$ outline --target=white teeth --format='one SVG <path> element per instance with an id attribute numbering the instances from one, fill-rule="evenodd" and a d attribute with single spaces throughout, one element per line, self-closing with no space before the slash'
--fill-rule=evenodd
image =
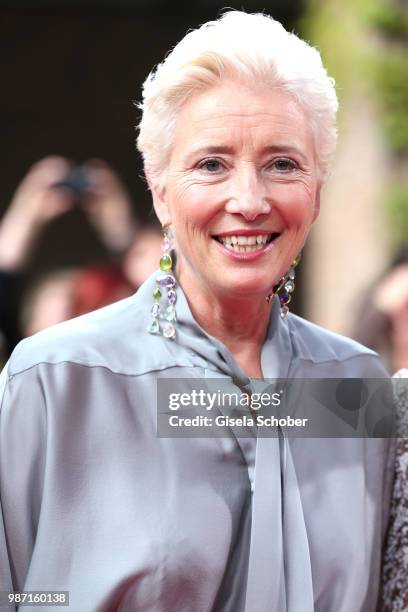
<path id="1" fill-rule="evenodd" d="M 221 237 L 223 236 L 219 236 L 219 239 L 225 244 L 230 244 L 242 246 L 261 244 L 265 244 L 272 235 L 261 234 L 263 235 L 259 235 L 243 236 L 244 235 L 234 236 L 236 235 Z"/>
<path id="2" fill-rule="evenodd" d="M 259 235 L 243 236 L 242 235 L 236 236 L 227 236 L 223 237 L 219 236 L 219 239 L 228 249 L 238 253 L 252 252 L 263 249 L 272 235 L 261 234 L 263 235 Z"/>

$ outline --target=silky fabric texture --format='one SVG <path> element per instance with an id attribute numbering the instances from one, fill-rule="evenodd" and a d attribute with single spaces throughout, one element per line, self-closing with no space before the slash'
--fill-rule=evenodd
<path id="1" fill-rule="evenodd" d="M 204 332 L 195 321 L 180 287 L 177 291 L 177 338 L 173 341 L 146 333 L 155 282 L 155 274 L 133 296 L 114 305 L 54 327 L 19 343 L 1 377 L 0 468 L 0 590 L 69 590 L 72 612 L 136 611 L 141 612 L 367 612 L 376 610 L 383 538 L 387 520 L 393 465 L 393 445 L 389 439 L 300 439 L 241 437 L 217 438 L 158 438 L 156 431 L 156 395 L 158 378 L 223 378 L 242 389 L 255 384 L 244 374 L 224 345 Z M 279 303 L 275 300 L 261 358 L 264 378 L 381 378 L 386 376 L 377 356 L 357 343 L 326 331 L 291 314 L 284 322 L 279 315 Z"/>

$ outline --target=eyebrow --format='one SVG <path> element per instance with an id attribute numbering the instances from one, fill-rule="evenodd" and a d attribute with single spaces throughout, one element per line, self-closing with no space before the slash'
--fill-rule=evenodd
<path id="1" fill-rule="evenodd" d="M 209 145 L 198 148 L 192 151 L 188 154 L 188 158 L 203 155 L 230 154 L 233 154 L 234 150 L 233 147 L 226 145 Z M 303 152 L 298 148 L 299 147 L 281 144 L 275 144 L 273 145 L 267 145 L 261 149 L 261 153 L 262 155 L 270 153 L 281 153 L 297 155 L 302 158 L 305 163 L 307 159 Z"/>
<path id="2" fill-rule="evenodd" d="M 298 147 L 294 146 L 279 144 L 274 145 L 268 145 L 262 149 L 262 153 L 276 153 L 283 152 L 288 154 L 292 154 L 296 155 L 300 157 L 306 162 L 306 156 Z"/>
<path id="3" fill-rule="evenodd" d="M 225 145 L 210 145 L 208 146 L 204 146 L 197 149 L 193 150 L 189 153 L 188 157 L 199 155 L 210 155 L 222 153 L 233 154 L 233 148 L 229 146 Z"/>

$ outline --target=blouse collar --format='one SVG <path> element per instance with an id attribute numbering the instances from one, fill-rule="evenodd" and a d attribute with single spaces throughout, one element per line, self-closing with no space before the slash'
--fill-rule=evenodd
<path id="1" fill-rule="evenodd" d="M 230 376 L 240 387 L 247 386 L 250 382 L 249 378 L 237 363 L 229 349 L 219 340 L 206 332 L 196 321 L 193 316 L 187 299 L 181 287 L 178 285 L 176 306 L 177 316 L 177 332 L 175 340 L 171 341 L 180 346 L 186 347 L 205 360 L 209 367 Z M 281 320 L 279 298 L 275 297 L 272 306 L 266 337 L 261 352 L 261 366 L 264 377 L 269 379 L 282 378 L 287 378 L 293 355 L 293 350 L 287 320 Z"/>

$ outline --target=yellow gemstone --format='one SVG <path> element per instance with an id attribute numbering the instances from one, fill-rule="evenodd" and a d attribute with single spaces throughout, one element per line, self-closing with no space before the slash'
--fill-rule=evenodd
<path id="1" fill-rule="evenodd" d="M 172 259 L 170 254 L 165 254 L 161 257 L 160 262 L 160 268 L 163 272 L 167 272 L 171 270 L 172 266 Z"/>

